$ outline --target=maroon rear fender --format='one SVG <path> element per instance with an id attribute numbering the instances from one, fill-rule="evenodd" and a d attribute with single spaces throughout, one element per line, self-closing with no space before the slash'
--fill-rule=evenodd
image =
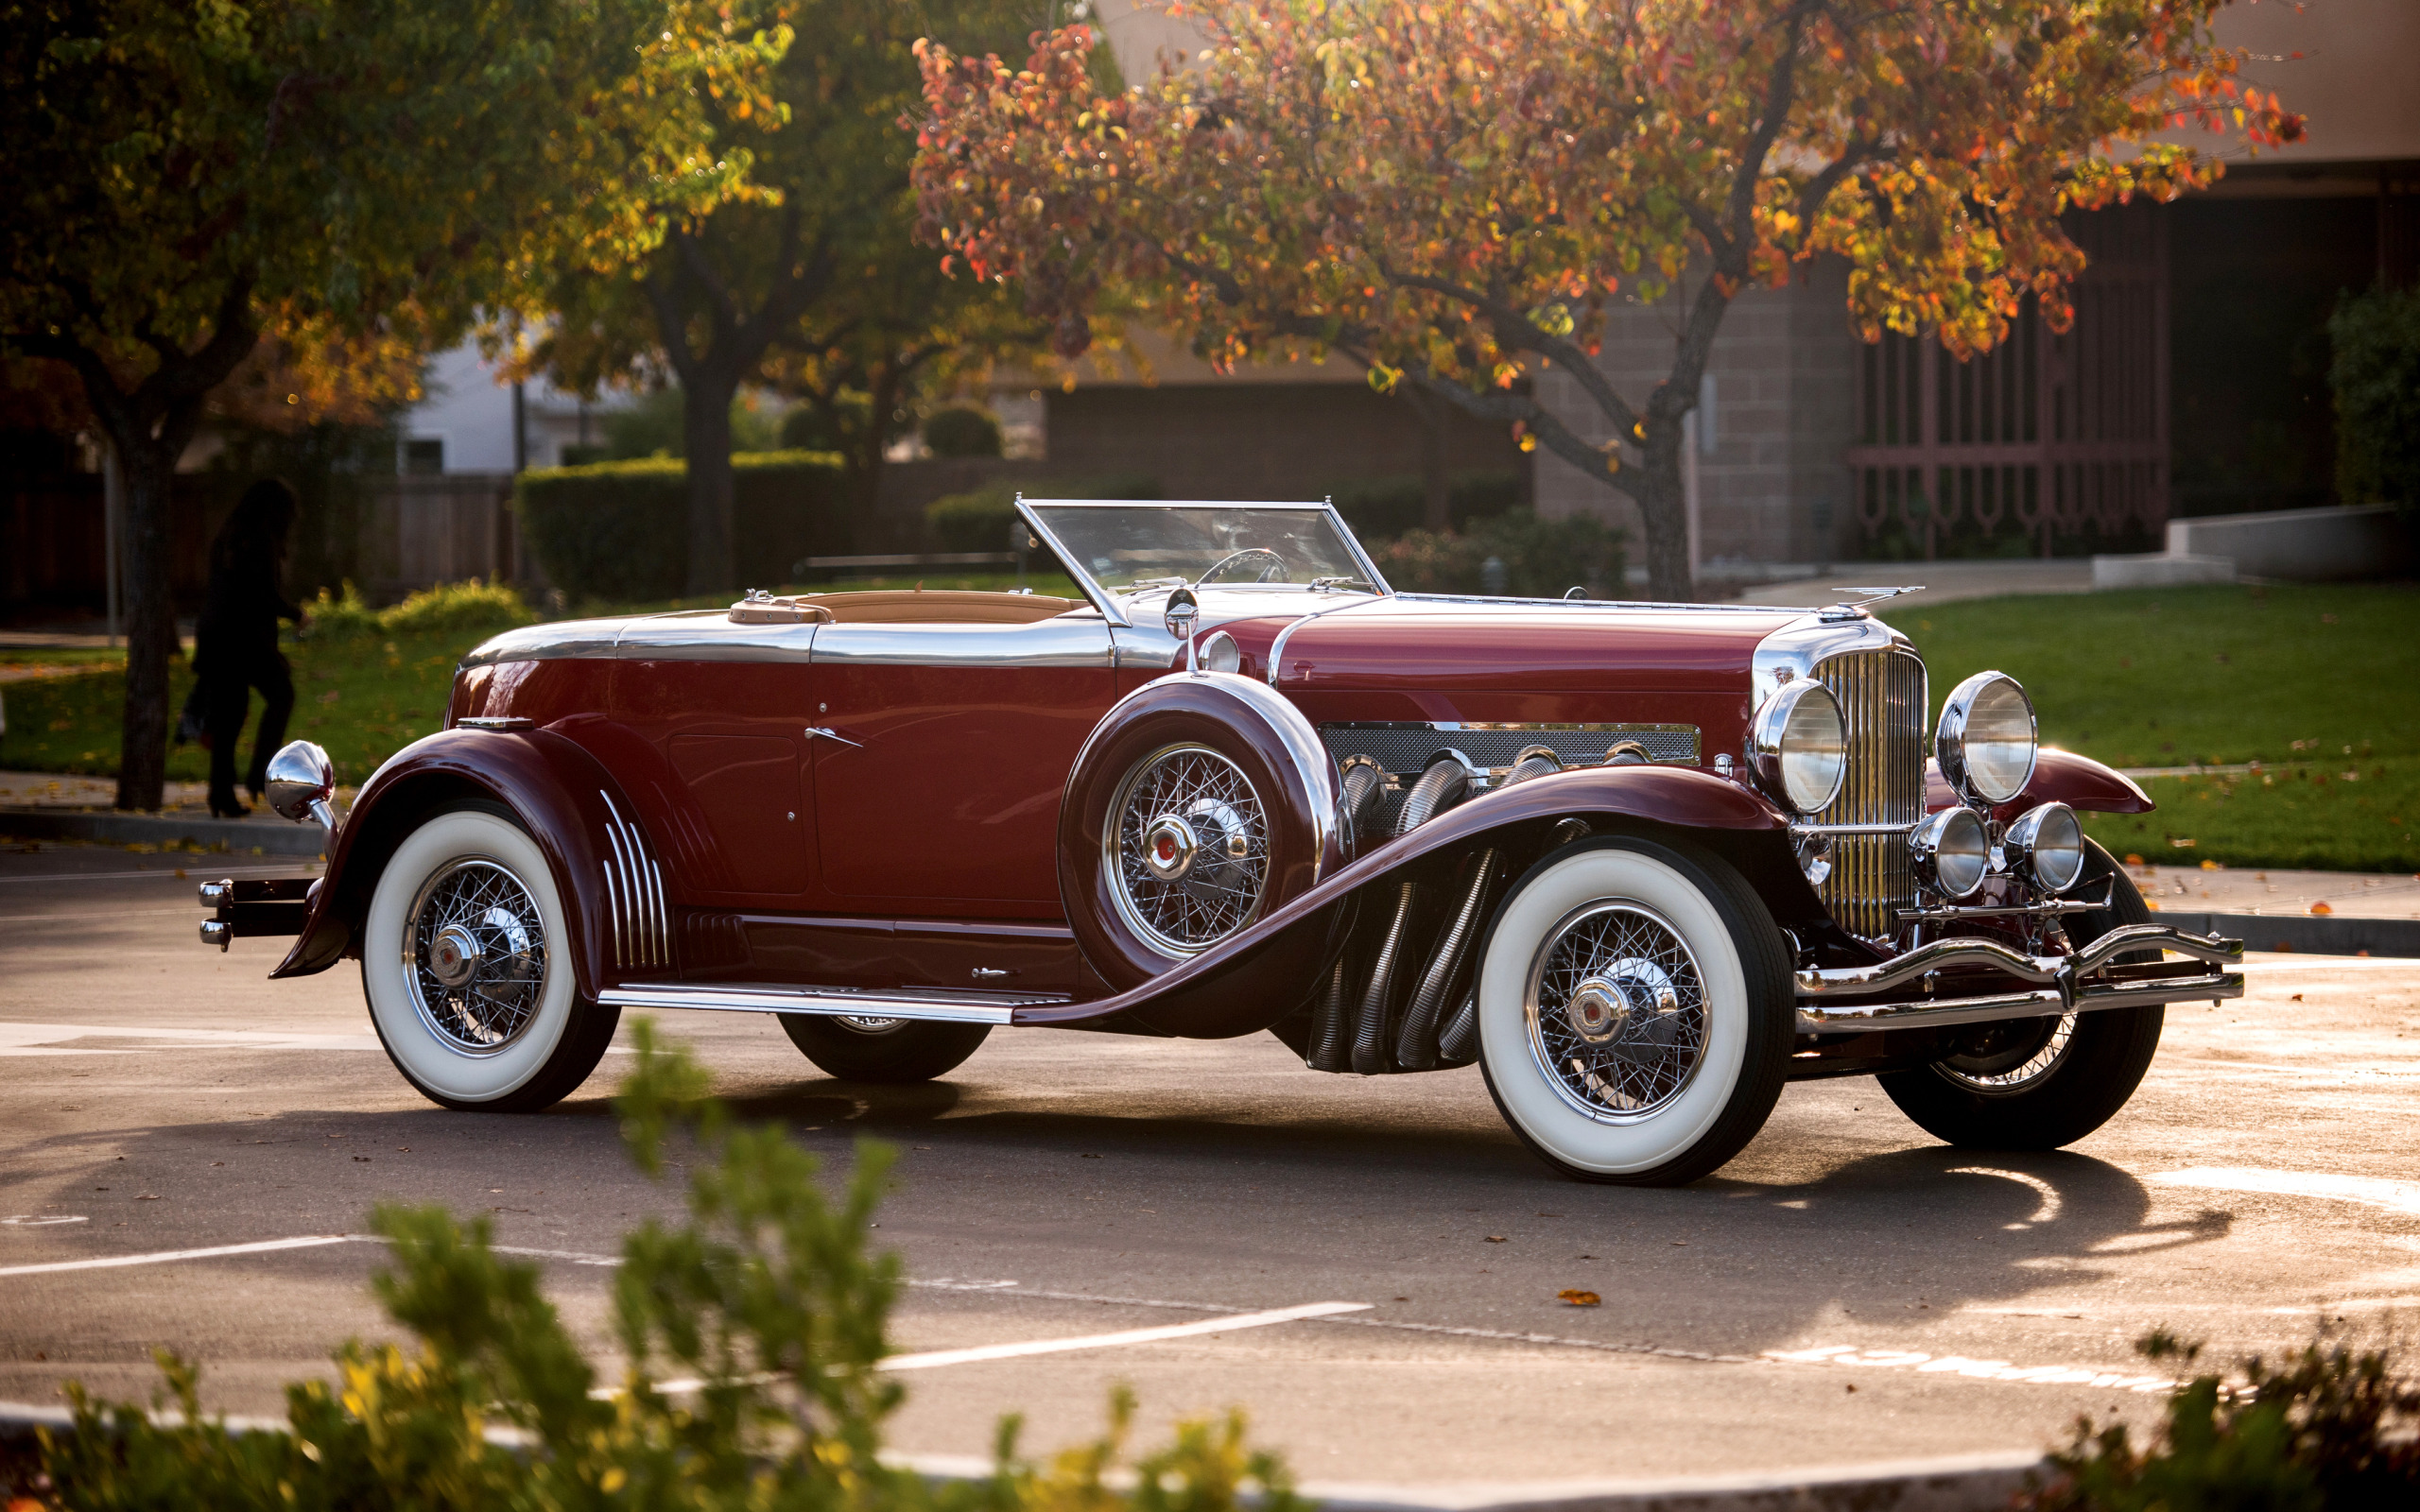
<path id="1" fill-rule="evenodd" d="M 406 747 L 384 765 L 357 795 L 337 837 L 326 875 L 314 889 L 305 929 L 271 977 L 311 974 L 359 952 L 358 936 L 379 876 L 400 842 L 433 814 L 482 799 L 501 804 L 528 831 L 547 858 L 571 926 L 570 958 L 581 996 L 591 998 L 627 965 L 670 965 L 670 940 L 661 927 L 666 910 L 652 850 L 638 832 L 636 813 L 597 761 L 575 742 L 548 730 L 493 731 L 453 730 L 432 734 Z"/>
<path id="2" fill-rule="evenodd" d="M 1737 782 L 1689 767 L 1637 765 L 1579 768 L 1481 795 L 1334 871 L 1219 943 L 1115 996 L 1084 1003 L 1019 1008 L 1013 1020 L 1020 1024 L 1078 1025 L 1120 1015 L 1160 1033 L 1187 1038 L 1225 1038 L 1254 1032 L 1288 1017 L 1302 1002 L 1337 948 L 1337 929 L 1353 896 L 1434 856 L 1502 842 L 1510 830 L 1543 837 L 1552 822 L 1567 816 L 1634 822 L 1699 840 L 1736 864 L 1764 894 L 1793 884 L 1808 907 L 1819 908 L 1789 858 L 1788 817 Z M 1776 916 L 1805 912 L 1782 899 Z"/>

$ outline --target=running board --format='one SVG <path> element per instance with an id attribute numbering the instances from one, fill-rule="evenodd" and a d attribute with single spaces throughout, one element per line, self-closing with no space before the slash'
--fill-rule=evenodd
<path id="1" fill-rule="evenodd" d="M 1018 1008 L 1063 1005 L 1071 1001 L 1066 995 L 910 988 L 873 988 L 742 984 L 632 983 L 600 992 L 600 1005 L 620 1008 L 689 1009 L 899 1019 L 934 1022 L 1008 1024 Z"/>

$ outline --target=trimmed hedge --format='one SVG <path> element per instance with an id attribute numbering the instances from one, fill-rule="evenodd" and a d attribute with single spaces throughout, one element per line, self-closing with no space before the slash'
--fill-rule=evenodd
<path id="1" fill-rule="evenodd" d="M 2334 352 L 2330 374 L 2336 410 L 2339 449 L 2337 479 L 2341 501 L 2347 505 L 2394 503 L 2408 515 L 2420 511 L 2420 288 L 2394 290 L 2381 287 L 2365 294 L 2343 296 L 2328 325 Z"/>
<path id="2" fill-rule="evenodd" d="M 1593 597 L 1620 597 L 1624 590 L 1625 535 L 1585 516 L 1545 522 L 1526 508 L 1478 519 L 1465 535 L 1412 529 L 1391 541 L 1370 541 L 1363 543 L 1392 587 L 1404 592 L 1496 594 L 1560 598 L 1571 587 L 1582 587 Z M 1501 582 L 1492 581 L 1488 561 L 1501 563 Z"/>
<path id="3" fill-rule="evenodd" d="M 965 492 L 944 495 L 925 506 L 925 531 L 936 551 L 954 553 L 994 552 L 1008 549 L 1016 496 L 1020 492 L 1030 498 L 1158 500 L 1162 493 L 1158 480 L 1138 475 L 1114 475 L 1100 478 L 1071 480 L 1042 480 L 1014 485 L 996 484 Z"/>
<path id="4" fill-rule="evenodd" d="M 1334 492 L 1333 503 L 1358 538 L 1366 541 L 1392 538 L 1424 527 L 1426 497 L 1425 479 L 1415 475 L 1401 475 L 1340 487 Z M 1523 476 L 1514 470 L 1457 472 L 1448 478 L 1448 508 L 1452 530 L 1467 533 L 1477 521 L 1505 513 L 1522 506 L 1524 499 Z"/>
<path id="5" fill-rule="evenodd" d="M 526 472 L 516 483 L 516 508 L 524 540 L 551 582 L 572 599 L 630 601 L 675 597 L 685 589 L 687 558 L 686 463 L 679 458 L 649 458 Z M 837 454 L 788 451 L 735 454 L 735 558 L 754 586 L 771 586 L 795 576 L 795 565 L 808 556 L 849 554 L 854 535 L 842 460 Z"/>

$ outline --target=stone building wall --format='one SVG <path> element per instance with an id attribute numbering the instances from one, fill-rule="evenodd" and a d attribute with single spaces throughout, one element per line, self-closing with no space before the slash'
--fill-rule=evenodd
<path id="1" fill-rule="evenodd" d="M 1717 335 L 1709 367 L 1712 428 L 1698 455 L 1702 564 L 1730 560 L 1806 562 L 1832 559 L 1848 541 L 1848 480 L 1841 457 L 1852 438 L 1858 343 L 1846 319 L 1844 267 L 1822 264 L 1786 289 L 1752 289 L 1733 302 Z M 1598 362 L 1628 402 L 1639 406 L 1670 369 L 1676 322 L 1668 306 L 1626 305 L 1613 315 Z M 1637 507 L 1541 448 L 1535 455 L 1535 487 L 1540 513 L 1553 517 L 1588 512 L 1639 536 Z M 1540 374 L 1539 390 L 1549 406 L 1593 442 L 1609 440 L 1612 428 L 1572 378 L 1551 368 Z"/>

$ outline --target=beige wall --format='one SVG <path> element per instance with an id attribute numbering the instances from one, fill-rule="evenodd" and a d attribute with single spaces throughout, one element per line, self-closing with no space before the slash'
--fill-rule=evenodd
<path id="1" fill-rule="evenodd" d="M 2237 0 L 2221 13 L 2217 29 L 2221 42 L 2256 55 L 2243 68 L 2245 81 L 2280 94 L 2286 106 L 2308 118 L 2308 140 L 2273 154 L 2264 152 L 2259 161 L 2287 163 L 2420 160 L 2420 0 Z"/>

